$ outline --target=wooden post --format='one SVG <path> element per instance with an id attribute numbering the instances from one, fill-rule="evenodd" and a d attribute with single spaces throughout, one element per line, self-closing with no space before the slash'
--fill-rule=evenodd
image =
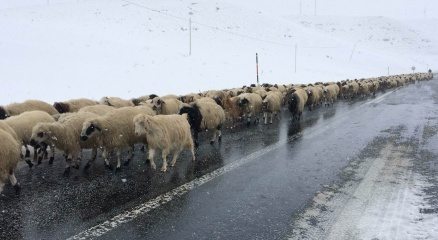
<path id="1" fill-rule="evenodd" d="M 259 83 L 259 75 L 258 71 L 259 73 L 258 58 L 258 53 L 256 53 L 256 75 L 257 79 L 256 77 L 257 81 L 257 86 Z"/>

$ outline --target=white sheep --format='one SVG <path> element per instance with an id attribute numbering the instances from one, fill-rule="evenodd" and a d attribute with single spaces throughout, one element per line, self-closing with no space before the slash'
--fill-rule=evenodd
<path id="1" fill-rule="evenodd" d="M 91 106 L 99 104 L 99 102 L 94 100 L 83 98 L 79 98 L 81 99 L 72 99 L 67 101 L 59 102 L 55 102 L 53 106 L 59 113 L 76 112 L 78 112 L 81 108 L 89 106 Z"/>
<path id="2" fill-rule="evenodd" d="M 92 149 L 92 161 L 96 160 L 97 152 L 99 145 L 98 139 L 95 139 L 84 142 L 80 140 L 80 135 L 84 121 L 90 118 L 97 117 L 97 114 L 86 112 L 76 113 L 72 113 L 68 115 L 60 121 L 49 123 L 39 123 L 33 127 L 31 139 L 38 144 L 44 143 L 53 146 L 62 151 L 66 157 L 66 166 L 64 172 L 65 177 L 70 173 L 70 169 L 74 161 L 73 167 L 78 168 L 80 162 L 82 149 Z"/>
<path id="3" fill-rule="evenodd" d="M 28 100 L 21 103 L 14 103 L 4 106 L 0 106 L 0 119 L 4 119 L 11 116 L 15 116 L 28 111 L 32 111 L 36 110 L 43 111 L 51 115 L 58 113 L 58 111 L 51 105 L 45 102 L 38 100 Z"/>
<path id="4" fill-rule="evenodd" d="M 262 107 L 262 99 L 259 94 L 253 93 L 243 93 L 238 96 L 239 100 L 237 105 L 241 108 L 247 119 L 247 124 L 249 127 L 251 120 L 252 116 L 253 117 L 255 118 L 254 122 L 258 122 L 259 120 L 259 114 L 261 113 Z"/>
<path id="5" fill-rule="evenodd" d="M 34 166 L 30 159 L 30 151 L 28 145 L 33 145 L 34 149 L 34 160 L 38 160 L 38 164 L 40 164 L 44 155 L 46 154 L 46 146 L 42 146 L 44 151 L 41 156 L 38 156 L 37 151 L 37 145 L 31 144 L 32 128 L 37 124 L 43 122 L 55 122 L 55 120 L 52 116 L 45 112 L 41 111 L 28 111 L 16 116 L 9 117 L 3 121 L 7 124 L 13 129 L 17 136 L 21 144 L 25 147 L 26 151 L 24 157 L 24 159 L 29 166 L 30 167 Z M 51 156 L 49 162 L 49 164 L 53 163 L 54 157 L 54 150 L 55 149 L 51 148 Z"/>
<path id="6" fill-rule="evenodd" d="M 152 116 L 144 114 L 138 114 L 133 120 L 135 127 L 135 132 L 137 136 L 142 136 L 146 135 L 149 151 L 148 158 L 153 169 L 156 169 L 156 165 L 154 161 L 154 157 L 156 150 L 161 150 L 162 154 L 163 162 L 161 170 L 163 172 L 167 171 L 167 157 L 169 153 L 173 153 L 173 158 L 171 162 L 171 166 L 174 166 L 179 155 L 184 149 L 190 149 L 192 154 L 192 160 L 195 161 L 194 146 L 189 124 L 187 118 L 187 114 L 179 115 L 160 115 Z"/>
<path id="7" fill-rule="evenodd" d="M 267 92 L 267 94 L 262 103 L 262 111 L 264 115 L 264 124 L 268 124 L 268 114 L 270 115 L 270 119 L 269 123 L 272 124 L 273 122 L 273 117 L 274 115 L 278 116 L 278 114 L 281 110 L 282 98 L 281 99 L 282 95 L 281 92 L 277 91 L 269 91 L 271 92 Z"/>
<path id="8" fill-rule="evenodd" d="M 183 103 L 175 98 L 165 98 L 157 97 L 152 100 L 153 110 L 155 110 L 157 114 L 166 115 L 174 114 L 178 114 L 180 108 L 182 104 Z"/>
<path id="9" fill-rule="evenodd" d="M 133 102 L 130 100 L 120 99 L 122 98 L 116 97 L 109 97 L 105 96 L 107 97 L 102 97 L 100 101 L 99 100 L 100 104 L 102 104 L 115 107 L 116 108 L 126 107 L 131 106 L 135 106 Z"/>
<path id="10" fill-rule="evenodd" d="M 18 183 L 14 173 L 17 165 L 20 158 L 21 150 L 21 144 L 10 134 L 4 130 L 0 129 L 0 147 L 1 145 L 0 152 L 0 193 L 2 192 L 6 182 L 9 178 L 9 180 L 16 191 L 18 193 L 20 189 L 20 185 Z"/>
<path id="11" fill-rule="evenodd" d="M 111 111 L 115 109 L 114 107 L 106 105 L 100 104 L 97 105 L 89 106 L 81 108 L 78 112 L 89 112 L 94 113 L 100 116 L 102 116 Z"/>
<path id="12" fill-rule="evenodd" d="M 91 118 L 84 122 L 80 134 L 82 141 L 88 141 L 88 139 L 96 137 L 100 144 L 100 146 L 104 148 L 103 155 L 105 162 L 105 166 L 112 169 L 108 159 L 110 152 L 116 150 L 117 160 L 117 165 L 116 170 L 120 170 L 121 164 L 121 154 L 123 149 L 128 148 L 129 154 L 127 161 L 125 163 L 126 166 L 133 157 L 133 150 L 134 144 L 141 143 L 146 143 L 146 142 L 144 137 L 140 137 L 134 134 L 134 128 L 133 119 L 136 115 L 141 114 L 155 115 L 155 112 L 151 108 L 144 106 L 139 106 L 135 107 L 125 107 L 116 109 L 102 116 Z"/>
<path id="13" fill-rule="evenodd" d="M 224 111 L 222 107 L 215 102 L 208 101 L 204 100 L 198 100 L 193 103 L 187 106 L 182 107 L 179 114 L 188 114 L 189 118 L 188 117 L 189 123 L 194 133 L 195 147 L 199 146 L 198 135 L 199 132 L 206 130 L 212 131 L 213 133 L 210 143 L 213 144 L 216 140 L 221 141 L 222 134 L 221 131 L 222 127 L 226 120 Z"/>

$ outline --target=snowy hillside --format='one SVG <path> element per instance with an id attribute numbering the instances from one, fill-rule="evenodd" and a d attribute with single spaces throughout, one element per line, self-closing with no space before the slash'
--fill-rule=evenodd
<path id="1" fill-rule="evenodd" d="M 173 93 L 177 94 L 240 86 L 255 82 L 255 52 L 260 56 L 261 82 L 280 83 L 301 83 L 385 75 L 389 68 L 390 74 L 410 72 L 410 66 L 416 66 L 418 71 L 425 71 L 429 68 L 438 69 L 437 19 L 430 18 L 438 8 L 438 4 L 428 1 L 391 0 L 383 5 L 378 1 L 355 1 L 337 0 L 330 3 L 319 1 L 314 15 L 314 1 L 269 1 L 269 5 L 263 1 L 189 1 L 115 0 L 111 1 L 83 0 L 2 0 L 0 4 L 0 65 L 1 83 L 8 88 L 0 97 L 0 105 L 31 98 L 53 101 L 79 97 L 99 98 L 106 95 L 128 98 L 151 93 L 162 94 Z M 189 55 L 190 31 L 189 17 L 192 21 L 192 51 Z M 295 72 L 295 45 L 297 49 Z"/>

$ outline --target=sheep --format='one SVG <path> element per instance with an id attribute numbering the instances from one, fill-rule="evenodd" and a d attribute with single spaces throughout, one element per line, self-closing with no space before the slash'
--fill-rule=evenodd
<path id="1" fill-rule="evenodd" d="M 28 111 L 38 110 L 46 112 L 51 115 L 58 113 L 58 111 L 51 105 L 45 102 L 37 100 L 28 100 L 21 103 L 14 103 L 4 106 L 0 106 L 0 119 L 6 119 L 6 118 L 11 116 L 15 116 Z"/>
<path id="2" fill-rule="evenodd" d="M 78 112 L 81 108 L 88 106 L 91 106 L 99 104 L 99 102 L 94 100 L 83 98 L 79 98 L 81 99 L 72 99 L 67 101 L 61 102 L 55 102 L 53 105 L 56 110 L 60 113 L 74 112 Z"/>
<path id="3" fill-rule="evenodd" d="M 89 112 L 94 113 L 100 116 L 102 116 L 111 111 L 115 109 L 114 107 L 106 105 L 99 104 L 97 105 L 89 106 L 81 108 L 78 112 Z"/>
<path id="4" fill-rule="evenodd" d="M 92 118 L 88 119 L 83 123 L 80 135 L 82 141 L 87 141 L 91 138 L 97 137 L 100 146 L 104 148 L 103 154 L 102 154 L 105 161 L 105 166 L 110 169 L 112 169 L 108 159 L 108 154 L 114 150 L 116 150 L 117 160 L 117 164 L 116 171 L 120 170 L 121 166 L 121 153 L 124 148 L 129 148 L 129 156 L 124 165 L 128 165 L 133 156 L 133 148 L 135 143 L 145 143 L 145 138 L 134 135 L 134 128 L 133 119 L 136 115 L 141 114 L 155 115 L 155 112 L 151 108 L 144 106 L 138 106 L 136 107 L 125 107 L 116 109 L 102 116 Z"/>
<path id="5" fill-rule="evenodd" d="M 95 117 L 99 116 L 89 112 L 79 112 L 77 113 L 72 113 L 68 115 L 61 121 L 49 123 L 39 123 L 33 127 L 32 131 L 31 142 L 38 144 L 48 144 L 64 152 L 66 159 L 66 166 L 64 172 L 64 176 L 68 176 L 73 162 L 74 162 L 73 167 L 78 169 L 81 156 L 81 149 L 92 149 L 92 160 L 95 161 L 97 154 L 97 149 L 99 145 L 97 138 L 92 140 L 94 141 L 82 142 L 79 138 L 83 123 L 89 118 Z M 90 166 L 88 162 L 86 166 Z"/>
<path id="6" fill-rule="evenodd" d="M 261 113 L 262 107 L 262 99 L 259 94 L 253 93 L 243 93 L 238 96 L 239 100 L 237 105 L 241 108 L 247 119 L 247 126 L 249 126 L 251 121 L 251 117 L 255 117 L 254 123 L 259 122 L 259 116 L 257 116 Z"/>
<path id="7" fill-rule="evenodd" d="M 30 168 L 34 166 L 30 159 L 30 151 L 28 145 L 33 145 L 34 149 L 34 160 L 38 160 L 38 164 L 42 163 L 42 159 L 46 154 L 45 145 L 40 146 L 34 145 L 30 143 L 32 133 L 32 129 L 37 123 L 44 122 L 55 122 L 55 120 L 52 116 L 45 112 L 41 111 L 29 111 L 21 114 L 17 116 L 13 116 L 8 118 L 3 121 L 7 124 L 13 129 L 17 136 L 20 142 L 25 148 L 26 150 L 24 158 L 25 162 L 29 165 Z M 54 150 L 55 149 L 51 148 L 51 156 L 48 164 L 52 164 L 54 159 Z M 37 151 L 37 147 L 43 147 L 44 152 L 43 152 L 42 156 L 38 156 Z"/>
<path id="8" fill-rule="evenodd" d="M 179 100 L 184 103 L 189 103 L 193 102 L 198 99 L 202 98 L 202 96 L 200 94 L 192 93 L 190 94 L 189 94 L 182 96 L 178 97 L 178 101 Z"/>
<path id="9" fill-rule="evenodd" d="M 321 97 L 319 88 L 310 85 L 306 87 L 305 90 L 307 93 L 308 97 L 306 105 L 308 106 L 309 111 L 312 111 L 316 105 L 318 105 L 320 101 Z"/>
<path id="10" fill-rule="evenodd" d="M 129 100 L 122 99 L 117 97 L 104 97 L 100 100 L 100 104 L 102 104 L 115 107 L 116 108 L 126 107 L 131 106 L 135 106 L 133 102 Z"/>
<path id="11" fill-rule="evenodd" d="M 268 92 L 262 103 L 262 109 L 264 116 L 264 124 L 268 124 L 268 114 L 270 114 L 270 119 L 269 123 L 272 124 L 273 122 L 273 115 L 277 115 L 280 112 L 281 108 L 282 99 L 281 98 L 282 95 L 279 91 L 277 95 L 277 92 L 273 91 L 274 92 Z"/>
<path id="12" fill-rule="evenodd" d="M 349 86 L 350 94 L 350 98 L 356 97 L 359 91 L 359 84 L 355 81 L 353 81 L 348 84 Z"/>
<path id="13" fill-rule="evenodd" d="M 157 97 L 152 100 L 153 108 L 157 113 L 157 114 L 166 115 L 174 114 L 178 114 L 180 108 L 182 104 L 182 102 L 178 100 L 173 98 L 166 98 L 168 99 Z"/>
<path id="14" fill-rule="evenodd" d="M 295 120 L 300 120 L 303 111 L 308 99 L 308 95 L 306 91 L 304 89 L 300 88 L 292 88 L 287 94 L 285 98 L 288 105 L 288 108 L 292 115 L 292 119 Z"/>
<path id="15" fill-rule="evenodd" d="M 167 171 L 167 155 L 173 151 L 173 157 L 170 164 L 173 168 L 181 151 L 185 149 L 190 149 L 192 156 L 192 161 L 195 161 L 194 145 L 190 129 L 189 123 L 187 119 L 187 114 L 179 115 L 162 115 L 152 116 L 145 114 L 140 114 L 134 117 L 133 122 L 135 126 L 135 134 L 138 136 L 142 136 L 146 135 L 149 149 L 148 158 L 153 169 L 157 169 L 154 160 L 155 151 L 159 149 L 162 151 L 163 164 L 161 169 L 162 173 Z"/>
<path id="16" fill-rule="evenodd" d="M 326 106 L 329 106 L 331 102 L 332 105 L 333 104 L 335 100 L 336 100 L 340 90 L 338 85 L 334 84 L 330 84 L 326 86 L 324 86 L 323 98 Z"/>
<path id="17" fill-rule="evenodd" d="M 208 102 L 216 104 L 218 103 L 213 99 L 209 97 L 202 97 L 198 99 L 197 98 L 196 102 Z"/>
<path id="18" fill-rule="evenodd" d="M 241 118 L 243 114 L 243 110 L 238 106 L 239 98 L 238 96 L 234 96 L 236 97 L 231 97 L 226 99 L 224 103 L 224 107 L 226 116 L 226 120 L 227 119 L 232 122 L 233 126 L 235 122 Z"/>
<path id="19" fill-rule="evenodd" d="M 214 102 L 214 103 L 207 101 L 201 101 L 197 100 L 189 106 L 185 106 L 181 108 L 179 114 L 188 114 L 189 118 L 188 118 L 190 126 L 194 133 L 195 146 L 198 147 L 199 146 L 198 133 L 201 131 L 206 130 L 213 131 L 213 135 L 211 141 L 210 139 L 210 144 L 214 144 L 217 138 L 220 143 L 222 137 L 221 130 L 222 127 L 225 122 L 225 113 L 221 106 Z"/>
<path id="20" fill-rule="evenodd" d="M 20 140 L 14 130 L 6 123 L 4 122 L 6 121 L 1 120 L 0 123 L 0 129 L 7 132 L 8 133 L 15 139 L 19 142 L 20 142 Z"/>
<path id="21" fill-rule="evenodd" d="M 226 96 L 224 91 L 211 90 L 206 92 L 205 91 L 204 97 L 209 97 L 215 100 L 217 104 L 223 107 Z"/>
<path id="22" fill-rule="evenodd" d="M 131 99 L 131 100 L 135 106 L 139 106 L 142 102 L 147 102 L 145 101 L 150 100 L 156 97 L 158 97 L 158 95 L 154 94 L 149 94 L 151 95 L 139 96 L 141 97 Z"/>
<path id="23" fill-rule="evenodd" d="M 366 82 L 360 82 L 359 85 L 359 89 L 358 94 L 363 98 L 369 95 L 370 93 L 369 88 L 369 84 Z"/>
<path id="24" fill-rule="evenodd" d="M 5 185 L 5 182 L 9 179 L 17 194 L 18 194 L 20 190 L 20 186 L 16 178 L 14 173 L 17 165 L 20 158 L 21 152 L 21 144 L 10 134 L 4 130 L 0 129 L 0 147 L 1 145 L 0 152 L 0 193 L 2 193 Z"/>

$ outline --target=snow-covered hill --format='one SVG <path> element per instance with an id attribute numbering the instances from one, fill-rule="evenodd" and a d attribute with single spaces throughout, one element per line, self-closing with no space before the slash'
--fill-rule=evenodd
<path id="1" fill-rule="evenodd" d="M 99 98 L 105 94 L 129 98 L 150 93 L 165 94 L 170 93 L 181 94 L 211 89 L 229 88 L 255 82 L 255 53 L 259 53 L 261 82 L 282 83 L 301 83 L 385 75 L 388 71 L 392 74 L 409 72 L 412 65 L 419 71 L 438 68 L 437 19 L 430 18 L 438 9 L 438 4 L 430 0 L 419 1 L 405 0 L 381 2 L 376 0 L 358 1 L 337 0 L 331 1 L 298 0 L 250 1 L 191 1 L 113 0 L 109 1 L 89 0 L 2 0 L 0 4 L 0 80 L 5 89 L 0 96 L 0 105 L 31 98 L 53 101 L 79 97 Z M 190 31 L 189 17 L 192 22 L 191 41 L 193 51 L 189 54 Z M 313 16 L 315 1 L 317 16 Z"/>

